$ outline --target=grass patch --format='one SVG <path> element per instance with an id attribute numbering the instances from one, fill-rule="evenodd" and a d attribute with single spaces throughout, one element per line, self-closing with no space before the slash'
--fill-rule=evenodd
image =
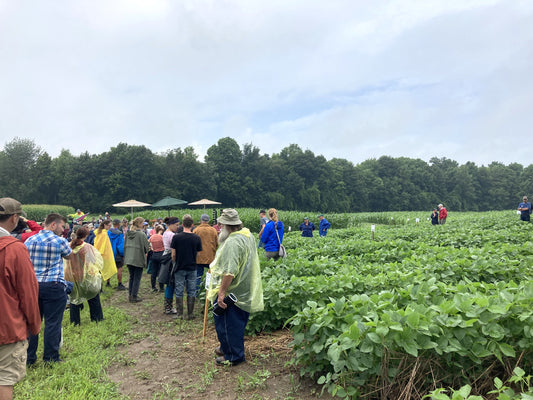
<path id="1" fill-rule="evenodd" d="M 66 399 L 71 400 L 104 399 L 124 399 L 128 398 L 119 393 L 117 384 L 112 382 L 107 375 L 106 370 L 110 363 L 116 360 L 117 354 L 117 347 L 125 344 L 131 327 L 128 316 L 121 310 L 113 307 L 105 307 L 105 320 L 98 323 L 91 323 L 88 313 L 82 313 L 81 326 L 74 326 L 69 323 L 68 311 L 66 311 L 63 321 L 63 346 L 60 353 L 65 362 L 49 365 L 42 362 L 43 341 L 41 333 L 40 339 L 37 363 L 32 367 L 27 369 L 27 377 L 17 384 L 14 389 L 14 399 L 30 399 L 53 400 Z"/>

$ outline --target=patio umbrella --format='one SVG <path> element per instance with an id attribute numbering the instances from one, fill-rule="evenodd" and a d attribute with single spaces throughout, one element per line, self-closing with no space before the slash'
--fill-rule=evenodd
<path id="1" fill-rule="evenodd" d="M 133 207 L 143 207 L 150 206 L 150 204 L 131 199 L 120 203 L 113 204 L 114 207 L 122 207 L 126 208 L 130 207 L 131 209 L 131 217 L 133 220 Z"/>
<path id="2" fill-rule="evenodd" d="M 206 206 L 207 205 L 218 205 L 222 204 L 222 203 L 210 200 L 204 198 L 198 201 L 190 203 L 187 204 L 190 205 L 203 205 L 205 210 Z"/>
<path id="3" fill-rule="evenodd" d="M 168 196 L 166 196 L 166 197 L 152 204 L 151 207 L 163 207 L 167 208 L 168 212 L 168 216 L 170 216 L 170 206 L 185 204 L 187 204 L 187 201 L 186 201 Z"/>

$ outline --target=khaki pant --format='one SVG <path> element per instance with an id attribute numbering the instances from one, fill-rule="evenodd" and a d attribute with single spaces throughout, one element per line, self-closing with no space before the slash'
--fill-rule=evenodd
<path id="1" fill-rule="evenodd" d="M 26 373 L 26 364 L 28 341 L 26 340 L 8 344 L 0 345 L 0 386 L 11 386 L 15 384 L 25 377 Z"/>

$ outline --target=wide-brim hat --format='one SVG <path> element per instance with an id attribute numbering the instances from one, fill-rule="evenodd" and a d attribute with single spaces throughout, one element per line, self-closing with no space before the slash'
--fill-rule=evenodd
<path id="1" fill-rule="evenodd" d="M 239 217 L 238 212 L 234 209 L 224 209 L 221 214 L 218 218 L 217 221 L 225 225 L 238 225 L 242 224 L 242 222 Z"/>

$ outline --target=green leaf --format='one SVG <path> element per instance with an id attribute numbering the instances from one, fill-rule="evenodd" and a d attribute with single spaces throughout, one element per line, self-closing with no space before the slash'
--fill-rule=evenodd
<path id="1" fill-rule="evenodd" d="M 420 319 L 420 315 L 418 312 L 414 311 L 408 315 L 407 318 L 407 322 L 410 327 L 414 329 L 417 329 L 419 326 Z"/>
<path id="2" fill-rule="evenodd" d="M 381 325 L 376 328 L 376 333 L 380 335 L 385 336 L 387 335 L 389 331 L 389 327 L 388 327 L 384 325 Z"/>
<path id="3" fill-rule="evenodd" d="M 462 397 L 462 398 L 466 399 L 470 394 L 471 390 L 471 386 L 469 385 L 464 385 L 466 386 L 462 386 L 456 393 L 460 394 Z M 454 399 L 455 397 L 455 396 L 451 398 Z"/>
<path id="4" fill-rule="evenodd" d="M 515 357 L 515 352 L 513 347 L 508 344 L 504 343 L 498 343 L 498 345 L 502 353 L 506 356 L 511 357 Z"/>
<path id="5" fill-rule="evenodd" d="M 403 348 L 407 353 L 416 357 L 418 356 L 418 349 L 414 341 L 412 340 L 408 341 L 405 341 L 402 346 Z"/>
<path id="6" fill-rule="evenodd" d="M 496 388 L 497 389 L 501 389 L 503 385 L 503 382 L 497 377 L 495 377 L 494 380 L 494 385 Z"/>
<path id="7" fill-rule="evenodd" d="M 369 332 L 367 336 L 373 342 L 377 344 L 381 344 L 382 342 L 381 338 L 380 337 L 377 333 L 373 332 Z"/>
<path id="8" fill-rule="evenodd" d="M 324 347 L 322 343 L 318 342 L 314 342 L 312 346 L 312 350 L 317 354 L 321 352 Z"/>

